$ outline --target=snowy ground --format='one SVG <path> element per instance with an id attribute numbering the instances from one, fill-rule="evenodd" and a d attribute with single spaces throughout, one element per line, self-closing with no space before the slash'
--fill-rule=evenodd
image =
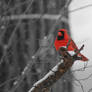
<path id="1" fill-rule="evenodd" d="M 92 65 L 92 6 L 91 6 L 89 7 L 88 7 L 84 9 L 82 9 L 78 11 L 70 13 L 70 24 L 72 33 L 72 37 L 76 43 L 79 47 L 83 44 L 85 45 L 84 50 L 81 52 L 90 59 L 89 60 L 88 65 Z M 83 6 L 90 4 L 92 4 L 92 0 L 72 0 L 72 2 L 70 6 L 70 10 L 72 10 L 80 7 Z M 92 75 L 92 68 L 88 68 L 90 69 L 86 69 L 86 71 L 82 72 L 76 72 L 75 74 L 78 79 L 84 78 L 90 75 L 91 73 Z M 87 92 L 88 89 L 92 88 L 92 77 L 90 77 L 90 78 L 84 81 L 81 81 L 83 84 L 85 92 Z M 78 69 L 79 67 L 83 67 L 84 63 L 79 61 L 75 63 L 73 67 L 73 69 Z M 82 92 L 81 88 L 79 86 L 75 86 L 75 92 Z"/>

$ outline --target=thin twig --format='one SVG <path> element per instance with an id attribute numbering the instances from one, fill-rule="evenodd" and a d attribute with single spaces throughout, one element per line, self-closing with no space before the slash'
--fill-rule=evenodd
<path id="1" fill-rule="evenodd" d="M 3 59 L 6 57 L 7 53 L 7 49 L 11 46 L 13 38 L 15 34 L 21 23 L 21 20 L 19 20 L 15 28 L 12 33 L 10 38 L 9 39 L 8 45 L 6 47 L 3 55 L 0 62 L 0 66 L 3 62 Z M 24 13 L 22 14 L 25 14 L 30 8 L 31 7 L 34 0 L 31 0 L 31 1 L 28 6 Z"/>
<path id="2" fill-rule="evenodd" d="M 74 76 L 73 79 L 77 81 L 79 83 L 82 90 L 82 92 L 86 92 L 84 90 L 84 88 L 81 82 L 79 82 L 81 81 L 76 78 Z"/>
<path id="3" fill-rule="evenodd" d="M 92 7 L 92 4 L 89 4 L 84 6 L 71 10 L 69 10 L 69 13 L 71 13 L 84 9 L 90 7 Z"/>
<path id="4" fill-rule="evenodd" d="M 5 85 L 11 81 L 15 80 L 19 77 L 15 77 L 10 79 L 9 79 L 4 82 L 1 84 L 0 83 L 0 87 L 4 86 Z"/>

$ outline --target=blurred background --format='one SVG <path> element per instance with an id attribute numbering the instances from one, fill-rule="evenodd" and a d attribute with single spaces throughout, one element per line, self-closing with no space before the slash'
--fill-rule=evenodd
<path id="1" fill-rule="evenodd" d="M 59 56 L 55 49 L 54 45 L 54 41 L 57 33 L 57 30 L 61 28 L 65 28 L 67 29 L 69 34 L 74 40 L 78 46 L 79 47 L 83 44 L 85 44 L 85 49 L 81 52 L 89 58 L 89 61 L 87 65 L 88 67 L 83 71 L 84 66 L 84 62 L 78 61 L 79 62 L 76 61 L 72 68 L 58 81 L 51 88 L 50 92 L 81 92 L 90 92 L 92 87 L 91 86 L 92 81 L 91 78 L 91 53 L 92 39 L 91 32 L 92 34 L 91 27 L 91 22 L 92 11 L 91 13 L 92 8 L 90 4 L 92 4 L 92 1 L 88 0 L 36 0 L 0 0 L 0 92 L 28 92 L 28 90 L 32 87 L 34 83 L 40 79 L 57 64 L 60 60 Z M 87 8 L 83 7 L 84 6 L 86 6 L 87 4 Z M 79 8 L 82 7 L 84 8 Z"/>

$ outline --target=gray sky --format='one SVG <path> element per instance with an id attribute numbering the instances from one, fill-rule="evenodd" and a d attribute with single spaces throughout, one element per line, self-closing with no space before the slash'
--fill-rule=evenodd
<path id="1" fill-rule="evenodd" d="M 78 40 L 81 39 L 89 38 L 87 39 L 91 38 L 92 40 L 92 7 L 87 7 L 87 8 L 71 13 L 70 14 L 71 28 L 73 35 L 74 39 L 77 40 L 74 38 L 78 38 Z M 92 0 L 73 0 L 70 6 L 70 10 L 77 8 L 78 8 L 85 5 L 92 4 Z"/>
<path id="2" fill-rule="evenodd" d="M 79 48 L 83 43 L 85 46 L 83 51 L 81 52 L 90 59 L 89 60 L 88 65 L 92 65 L 92 7 L 87 7 L 87 8 L 71 13 L 70 14 L 70 25 L 72 33 L 72 37 L 78 46 Z M 70 10 L 72 10 L 80 7 L 83 6 L 90 4 L 92 4 L 92 0 L 72 0 L 72 2 L 70 6 Z M 92 74 L 92 68 L 88 69 L 85 70 L 87 71 L 82 72 L 76 72 L 75 74 L 78 79 L 82 78 L 86 78 L 87 77 L 91 74 Z M 92 77 L 90 78 L 89 79 L 85 81 L 81 81 L 84 87 L 85 92 L 89 91 L 87 90 L 91 88 L 92 88 Z M 80 61 L 76 62 L 75 63 L 73 66 L 73 69 L 78 69 L 79 67 L 83 67 L 84 63 Z M 74 92 L 82 92 L 81 88 L 79 87 L 81 86 L 75 86 L 76 91 Z"/>
<path id="3" fill-rule="evenodd" d="M 70 14 L 70 26 L 72 33 L 72 37 L 78 46 L 79 47 L 83 44 L 85 44 L 85 49 L 84 47 L 83 53 L 89 57 L 91 62 L 92 48 L 91 50 L 92 46 L 92 7 L 87 7 L 87 8 L 71 13 Z M 83 6 L 90 4 L 92 4 L 92 0 L 73 0 L 70 6 L 70 10 L 72 10 L 80 7 Z"/>

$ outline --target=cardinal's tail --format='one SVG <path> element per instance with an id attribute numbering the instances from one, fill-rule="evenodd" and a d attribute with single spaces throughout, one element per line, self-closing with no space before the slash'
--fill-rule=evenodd
<path id="1" fill-rule="evenodd" d="M 85 62 L 86 61 L 88 61 L 88 58 L 83 55 L 81 53 L 77 55 L 81 56 L 82 59 L 81 60 Z"/>

